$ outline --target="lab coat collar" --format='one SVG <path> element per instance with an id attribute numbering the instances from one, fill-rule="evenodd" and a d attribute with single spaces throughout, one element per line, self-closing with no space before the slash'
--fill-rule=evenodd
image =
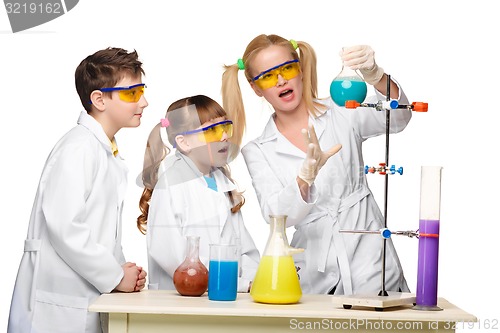
<path id="1" fill-rule="evenodd" d="M 327 111 L 331 109 L 332 109 L 334 105 L 329 105 L 327 100 L 315 100 L 315 102 L 324 105 L 327 109 L 327 110 L 320 112 L 318 116 L 317 117 L 311 116 L 310 115 L 309 122 L 309 123 L 313 125 L 317 136 L 319 140 L 320 140 L 327 126 L 328 121 L 331 116 L 331 113 Z"/>
<path id="2" fill-rule="evenodd" d="M 275 142 L 275 148 L 274 146 L 276 152 L 282 154 L 295 156 L 301 158 L 305 158 L 305 153 L 303 152 L 288 141 L 278 130 L 274 121 L 275 117 L 275 113 L 273 113 L 268 122 L 261 136 L 256 139 L 259 144 L 265 144 L 269 142 Z"/>
<path id="3" fill-rule="evenodd" d="M 228 178 L 222 173 L 219 168 L 217 168 L 213 170 L 212 174 L 216 181 L 218 192 L 229 192 L 235 190 L 236 190 L 236 185 Z"/>
<path id="4" fill-rule="evenodd" d="M 101 142 L 103 146 L 106 151 L 113 155 L 111 147 L 111 143 L 104 131 L 101 124 L 94 118 L 87 113 L 86 111 L 82 111 L 77 122 L 78 124 L 83 126 L 93 133 L 97 139 Z M 122 159 L 119 152 L 116 157 L 120 157 Z M 118 144 L 115 137 L 115 142 L 118 147 Z"/>
<path id="5" fill-rule="evenodd" d="M 261 136 L 257 140 L 259 144 L 264 144 L 271 141 L 276 141 L 276 152 L 283 154 L 295 156 L 300 158 L 304 158 L 306 154 L 298 148 L 289 142 L 278 130 L 275 123 L 275 112 L 270 118 Z M 319 140 L 325 131 L 327 118 L 326 111 L 316 118 L 312 116 L 309 117 L 309 123 L 314 125 L 315 130 Z"/>
<path id="6" fill-rule="evenodd" d="M 187 156 L 183 154 L 177 149 L 175 152 L 175 159 L 179 163 L 176 163 L 176 168 L 183 176 L 177 179 L 184 179 L 187 174 L 191 174 L 193 178 L 198 178 L 206 187 L 206 182 L 202 174 L 197 167 L 193 161 Z M 219 168 L 212 168 L 212 175 L 215 179 L 217 186 L 217 192 L 227 192 L 231 191 L 236 190 L 236 185 L 222 173 Z"/>
<path id="7" fill-rule="evenodd" d="M 257 139 L 258 143 L 261 144 L 274 140 L 276 140 L 278 135 L 278 131 L 274 121 L 275 116 L 274 112 L 265 127 L 263 133 Z"/>

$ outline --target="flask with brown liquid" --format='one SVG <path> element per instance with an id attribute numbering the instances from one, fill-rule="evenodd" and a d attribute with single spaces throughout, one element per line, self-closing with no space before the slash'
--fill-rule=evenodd
<path id="1" fill-rule="evenodd" d="M 204 264 L 199 259 L 199 236 L 187 236 L 187 244 L 186 257 L 183 263 L 181 263 L 174 273 L 173 278 L 173 282 L 176 289 L 182 296 L 201 296 L 206 292 L 208 285 L 208 270 Z"/>

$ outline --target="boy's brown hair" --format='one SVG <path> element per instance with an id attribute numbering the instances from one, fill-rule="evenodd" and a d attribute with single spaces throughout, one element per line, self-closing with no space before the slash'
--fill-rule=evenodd
<path id="1" fill-rule="evenodd" d="M 112 87 L 123 78 L 126 76 L 136 78 L 144 74 L 142 63 L 138 59 L 137 51 L 129 52 L 121 48 L 115 48 L 109 47 L 88 56 L 80 63 L 75 72 L 75 85 L 82 104 L 87 112 L 91 111 L 90 95 L 92 91 L 107 87 Z"/>

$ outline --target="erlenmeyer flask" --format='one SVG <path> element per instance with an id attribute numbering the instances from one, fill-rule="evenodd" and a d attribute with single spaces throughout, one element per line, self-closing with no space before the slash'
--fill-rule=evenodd
<path id="1" fill-rule="evenodd" d="M 337 105 L 341 106 L 345 106 L 345 102 L 349 100 L 354 100 L 358 102 L 358 103 L 362 103 L 366 97 L 367 91 L 367 86 L 363 79 L 353 70 L 348 67 L 344 65 L 340 73 L 332 82 L 330 86 L 330 94 L 333 100 Z"/>
<path id="2" fill-rule="evenodd" d="M 250 294 L 254 301 L 263 303 L 278 304 L 290 304 L 298 302 L 302 295 L 302 293 L 292 254 L 298 253 L 305 250 L 290 247 L 286 235 L 285 228 L 286 214 L 279 216 L 270 216 L 270 234 L 251 288 Z"/>
<path id="3" fill-rule="evenodd" d="M 205 265 L 199 259 L 199 236 L 187 236 L 187 243 L 186 258 L 179 266 L 174 273 L 173 278 L 173 282 L 176 289 L 182 296 L 200 296 L 206 292 L 208 285 L 208 271 Z"/>

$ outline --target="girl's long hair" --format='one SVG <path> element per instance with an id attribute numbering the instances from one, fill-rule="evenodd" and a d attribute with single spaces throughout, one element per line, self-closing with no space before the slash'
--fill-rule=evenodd
<path id="1" fill-rule="evenodd" d="M 298 53 L 291 41 L 277 35 L 266 35 L 262 34 L 254 38 L 248 45 L 243 55 L 242 59 L 245 68 L 244 70 L 247 81 L 251 82 L 253 77 L 251 73 L 252 63 L 258 53 L 270 46 L 275 45 L 283 47 L 287 49 L 293 59 L 299 59 L 303 76 L 303 93 L 302 97 L 308 110 L 314 116 L 318 116 L 325 108 L 314 100 L 317 99 L 317 70 L 316 65 L 317 61 L 315 51 L 308 43 L 300 41 L 296 42 Z M 222 77 L 222 87 L 221 89 L 224 109 L 228 111 L 229 116 L 234 122 L 234 126 L 233 142 L 240 146 L 245 129 L 246 123 L 245 111 L 241 91 L 238 80 L 238 76 L 239 68 L 237 63 L 224 66 L 225 70 Z"/>
<path id="2" fill-rule="evenodd" d="M 178 100 L 170 105 L 165 116 L 169 123 L 169 125 L 166 129 L 168 140 L 171 145 L 175 147 L 175 137 L 180 133 L 195 129 L 201 124 L 216 118 L 227 116 L 225 111 L 215 100 L 203 95 L 197 95 Z M 161 122 L 154 127 L 149 136 L 145 151 L 142 178 L 144 189 L 139 202 L 139 207 L 141 214 L 137 219 L 137 227 L 141 233 L 145 234 L 148 218 L 150 200 L 158 179 L 158 172 L 162 161 L 169 154 L 170 150 L 163 142 L 161 135 Z M 228 193 L 233 208 L 231 210 L 232 213 L 237 213 L 245 201 L 241 192 L 235 190 Z M 218 168 L 227 178 L 234 182 L 228 165 Z"/>

